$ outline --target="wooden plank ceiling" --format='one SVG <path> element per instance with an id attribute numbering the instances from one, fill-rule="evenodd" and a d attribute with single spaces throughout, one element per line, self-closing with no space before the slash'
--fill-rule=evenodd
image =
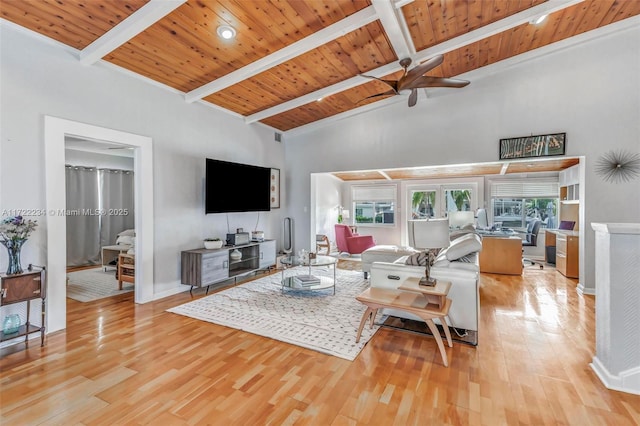
<path id="1" fill-rule="evenodd" d="M 339 172 L 332 173 L 332 175 L 343 181 L 371 181 L 421 179 L 468 177 L 492 175 L 502 175 L 520 173 L 553 172 L 565 169 L 579 163 L 579 158 L 566 158 L 545 158 L 526 160 L 492 162 L 488 163 L 422 167 L 375 170 Z"/>
<path id="2" fill-rule="evenodd" d="M 475 72 L 513 57 L 640 14 L 640 0 L 445 0 L 436 1 L 408 0 L 289 0 L 164 0 L 173 8 L 152 19 L 151 8 L 158 7 L 158 1 L 132 0 L 1 0 L 0 8 L 2 18 L 78 50 L 79 58 L 102 43 L 107 46 L 126 33 L 126 38 L 98 56 L 106 61 L 184 93 L 186 102 L 200 100 L 244 117 L 247 123 L 260 122 L 282 132 L 309 125 L 386 99 L 358 102 L 368 96 L 389 90 L 385 84 L 358 76 L 364 73 L 387 79 L 396 79 L 402 75 L 398 60 L 409 56 L 415 65 L 439 53 L 444 55 L 443 64 L 426 74 L 440 77 L 473 76 Z M 231 25 L 238 33 L 233 40 L 223 40 L 215 33 L 220 25 Z M 135 18 L 144 22 L 145 13 L 152 21 L 141 25 L 134 35 L 121 30 Z M 533 25 L 530 20 L 551 11 L 544 23 Z M 465 88 L 459 89 L 444 89 L 457 96 L 463 96 Z"/>

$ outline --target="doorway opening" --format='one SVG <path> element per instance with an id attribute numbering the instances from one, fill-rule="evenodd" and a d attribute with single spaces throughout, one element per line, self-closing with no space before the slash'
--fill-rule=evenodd
<path id="1" fill-rule="evenodd" d="M 45 142 L 45 176 L 46 180 L 47 236 L 47 331 L 52 332 L 66 328 L 66 217 L 64 213 L 66 208 L 65 161 L 65 138 L 70 137 L 100 141 L 132 147 L 134 151 L 134 176 L 136 189 L 134 198 L 136 239 L 135 250 L 136 265 L 135 272 L 135 303 L 144 303 L 153 300 L 153 184 L 152 161 L 152 139 L 148 137 L 49 116 L 45 116 L 44 136 Z"/>
<path id="2" fill-rule="evenodd" d="M 133 268 L 129 264 L 135 265 L 135 251 L 134 160 L 135 148 L 125 145 L 65 136 L 65 156 L 67 247 L 67 297 L 80 302 L 87 302 L 132 292 L 134 288 Z M 125 261 L 129 263 L 124 266 L 118 265 Z"/>

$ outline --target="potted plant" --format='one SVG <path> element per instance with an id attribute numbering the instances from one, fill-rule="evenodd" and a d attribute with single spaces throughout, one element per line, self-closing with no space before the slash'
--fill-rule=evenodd
<path id="1" fill-rule="evenodd" d="M 204 245 L 206 249 L 220 249 L 223 245 L 222 239 L 221 241 L 220 238 L 206 238 L 204 241 Z"/>
<path id="2" fill-rule="evenodd" d="M 37 226 L 37 221 L 23 218 L 22 216 L 15 216 L 6 218 L 0 221 L 0 243 L 4 245 L 8 251 L 8 268 L 5 275 L 21 274 L 23 271 L 21 267 L 20 257 L 20 253 L 23 245 Z"/>

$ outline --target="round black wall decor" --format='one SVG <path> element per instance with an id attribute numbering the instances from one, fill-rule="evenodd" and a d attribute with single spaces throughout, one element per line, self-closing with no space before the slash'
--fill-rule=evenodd
<path id="1" fill-rule="evenodd" d="M 618 183 L 627 182 L 634 179 L 640 175 L 640 153 L 635 153 L 624 151 L 609 151 L 601 156 L 597 161 L 595 167 L 595 172 L 602 177 L 606 181 L 614 183 Z"/>

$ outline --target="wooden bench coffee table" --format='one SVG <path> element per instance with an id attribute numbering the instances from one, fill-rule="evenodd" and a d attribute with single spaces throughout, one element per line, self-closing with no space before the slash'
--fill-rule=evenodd
<path id="1" fill-rule="evenodd" d="M 450 332 L 445 320 L 451 305 L 451 299 L 446 297 L 451 284 L 450 282 L 440 281 L 434 287 L 418 286 L 419 278 L 408 278 L 398 289 L 376 288 L 369 288 L 355 298 L 368 307 L 360 323 L 355 342 L 358 342 L 367 319 L 370 319 L 370 327 L 373 327 L 378 308 L 393 308 L 414 314 L 423 320 L 427 324 L 437 343 L 444 365 L 448 367 L 448 361 L 441 335 L 432 319 L 438 318 L 443 326 L 448 346 L 452 348 L 452 341 Z"/>

